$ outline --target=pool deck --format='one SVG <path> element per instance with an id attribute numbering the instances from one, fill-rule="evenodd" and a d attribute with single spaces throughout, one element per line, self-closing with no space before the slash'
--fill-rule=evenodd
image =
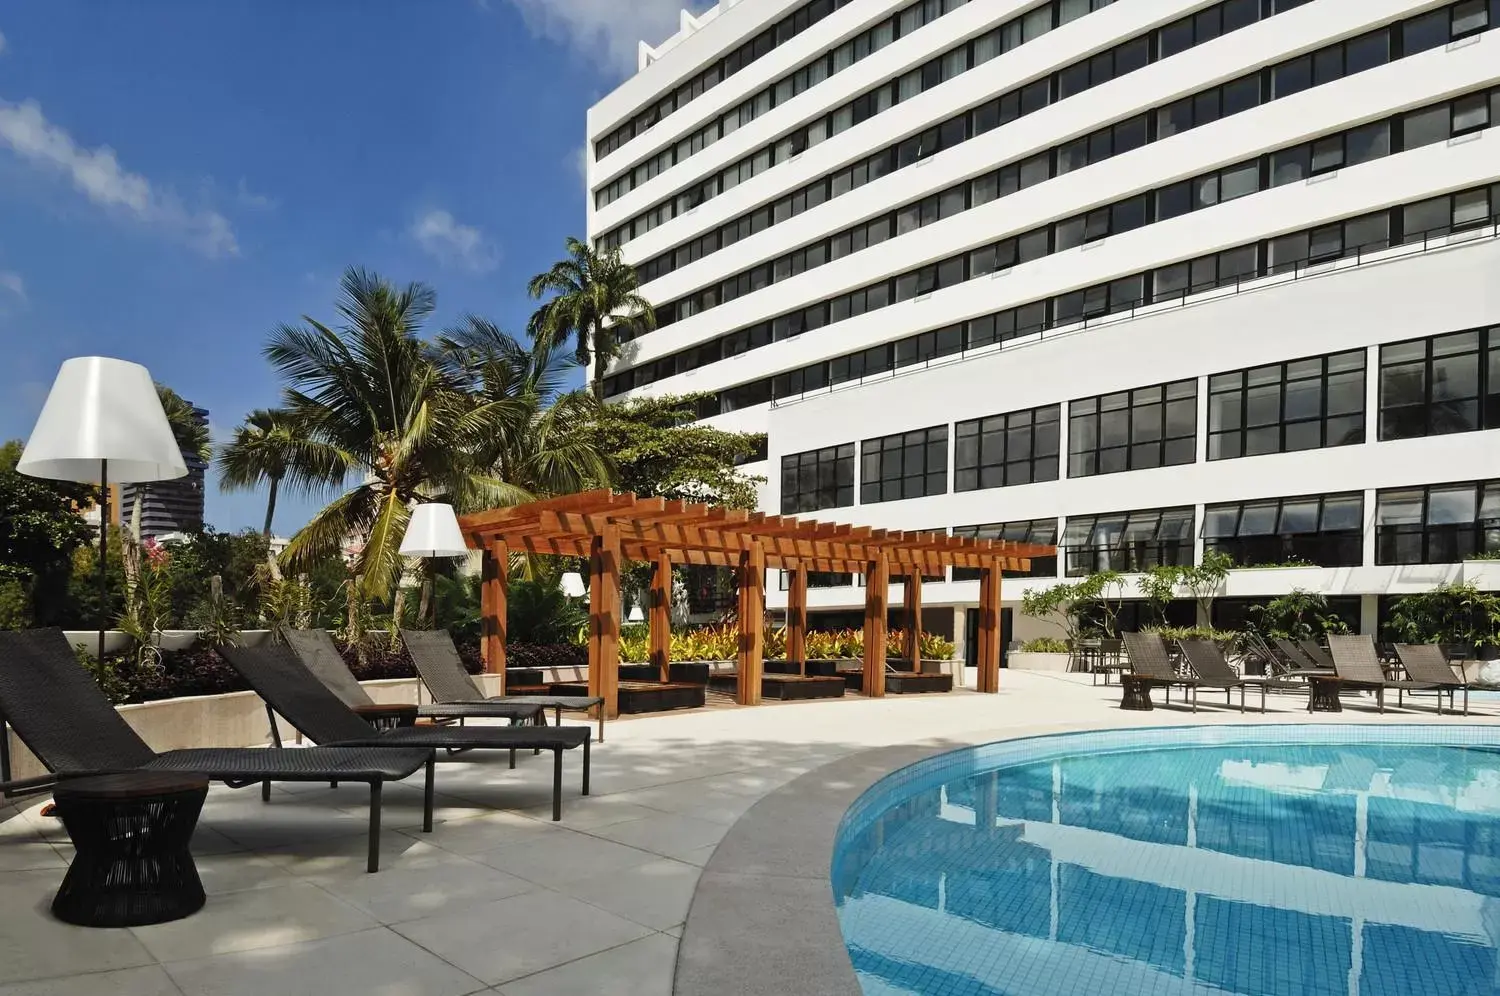
<path id="1" fill-rule="evenodd" d="M 550 758 L 522 756 L 514 773 L 499 759 L 469 754 L 439 765 L 436 832 L 420 833 L 421 779 L 387 789 L 381 872 L 364 873 L 366 792 L 360 787 L 278 786 L 267 806 L 255 790 L 212 789 L 193 845 L 209 899 L 203 911 L 177 923 L 119 930 L 87 930 L 56 922 L 46 910 L 71 851 L 59 823 L 38 816 L 41 798 L 0 810 L 0 996 L 213 996 L 378 993 L 388 996 L 595 994 L 853 993 L 851 972 L 838 935 L 827 875 L 832 829 L 848 800 L 889 769 L 942 749 L 1025 735 L 1139 726 L 1256 723 L 1500 723 L 1500 700 L 1475 702 L 1476 716 L 1435 716 L 1429 698 L 1382 716 L 1349 695 L 1344 713 L 1308 716 L 1303 698 L 1273 695 L 1267 716 L 1210 705 L 1206 694 L 1196 715 L 1176 705 L 1142 714 L 1118 710 L 1120 687 L 1092 687 L 1085 677 L 1006 671 L 999 696 L 965 692 L 868 700 L 859 697 L 641 717 L 613 724 L 594 752 L 593 796 L 577 797 L 577 756 L 568 755 L 563 821 L 550 822 Z"/>

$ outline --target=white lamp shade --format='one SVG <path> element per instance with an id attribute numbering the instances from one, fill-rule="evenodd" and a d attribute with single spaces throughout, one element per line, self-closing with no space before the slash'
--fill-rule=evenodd
<path id="1" fill-rule="evenodd" d="M 147 368 L 138 364 L 108 357 L 78 357 L 63 362 L 17 466 L 19 472 L 36 477 L 98 484 L 102 461 L 108 461 L 107 475 L 111 483 L 151 482 L 186 476 L 188 471 Z"/>
<path id="2" fill-rule="evenodd" d="M 416 557 L 455 557 L 468 555 L 469 551 L 464 540 L 453 506 L 441 503 L 420 504 L 414 509 L 400 547 L 400 555 Z"/>
<path id="3" fill-rule="evenodd" d="M 632 623 L 644 621 L 645 617 L 641 608 L 639 605 L 633 605 L 628 613 L 627 620 Z"/>
<path id="4" fill-rule="evenodd" d="M 586 593 L 585 585 L 580 574 L 576 572 L 565 572 L 560 579 L 560 586 L 564 595 L 573 598 L 583 597 Z"/>

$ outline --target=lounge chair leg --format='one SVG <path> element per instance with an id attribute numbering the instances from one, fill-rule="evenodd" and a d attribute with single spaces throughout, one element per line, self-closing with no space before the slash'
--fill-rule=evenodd
<path id="1" fill-rule="evenodd" d="M 554 748 L 553 811 L 553 821 L 560 821 L 561 817 L 562 769 L 562 748 Z"/>
<path id="2" fill-rule="evenodd" d="M 1196 714 L 1198 702 L 1198 691 L 1195 686 L 1192 690 L 1192 711 Z"/>
<path id="3" fill-rule="evenodd" d="M 268 779 L 261 782 L 261 794 L 263 802 L 269 802 L 270 799 L 271 783 Z"/>
<path id="4" fill-rule="evenodd" d="M 339 782 L 336 780 L 332 780 L 330 783 L 330 789 L 337 789 L 339 786 Z"/>
<path id="5" fill-rule="evenodd" d="M 429 757 L 425 766 L 424 813 L 423 832 L 431 833 L 433 828 L 435 766 L 435 751 Z"/>
<path id="6" fill-rule="evenodd" d="M 382 784 L 379 780 L 371 782 L 370 791 L 370 801 L 367 870 L 370 874 L 378 871 L 379 863 L 381 814 Z"/>
<path id="7" fill-rule="evenodd" d="M 590 739 L 586 739 L 583 744 L 583 762 L 582 795 L 587 797 L 590 793 Z"/>
<path id="8" fill-rule="evenodd" d="M 599 714 L 598 722 L 599 734 L 599 739 L 602 745 L 605 740 L 604 732 L 605 722 L 605 705 L 601 703 L 598 708 Z"/>
<path id="9" fill-rule="evenodd" d="M 516 753 L 513 747 L 509 752 L 509 768 L 513 770 L 516 766 Z"/>
<path id="10" fill-rule="evenodd" d="M 1380 714 L 1384 713 L 1384 688 L 1377 688 L 1377 698 L 1378 710 Z"/>
<path id="11" fill-rule="evenodd" d="M 1241 689 L 1241 711 L 1243 715 L 1246 711 L 1246 688 L 1242 684 Z M 1227 694 L 1227 700 L 1229 697 Z"/>
<path id="12" fill-rule="evenodd" d="M 1464 695 L 1463 715 L 1468 717 L 1469 703 L 1469 695 L 1467 686 L 1463 687 Z"/>

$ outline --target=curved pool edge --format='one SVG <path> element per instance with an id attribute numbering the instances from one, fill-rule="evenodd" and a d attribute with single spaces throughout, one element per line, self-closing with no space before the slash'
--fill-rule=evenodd
<path id="1" fill-rule="evenodd" d="M 1093 736 L 1098 749 L 1113 741 L 1127 747 L 1141 735 L 1196 737 L 1201 744 L 1230 744 L 1279 736 L 1285 743 L 1289 727 L 1314 738 L 1361 735 L 1383 742 L 1432 742 L 1500 748 L 1500 730 L 1490 724 L 1398 724 L 1357 722 L 1142 726 L 1102 730 L 1083 728 L 1017 735 L 994 740 L 961 739 L 873 748 L 832 761 L 799 777 L 761 799 L 737 821 L 715 851 L 699 878 L 679 945 L 673 983 L 673 996 L 723 996 L 727 993 L 773 996 L 799 992 L 852 996 L 862 995 L 839 925 L 831 874 L 836 845 L 860 814 L 855 805 L 878 797 L 877 786 L 901 777 L 918 792 L 918 778 L 948 771 L 942 755 L 996 751 L 1037 751 L 1030 760 Z"/>
<path id="2" fill-rule="evenodd" d="M 840 930 L 829 871 L 836 838 L 846 811 L 869 789 L 890 774 L 937 755 L 972 746 L 972 741 L 884 747 L 859 752 L 818 767 L 762 798 L 736 822 L 715 851 L 699 878 L 679 945 L 673 989 L 675 996 L 783 996 L 790 992 L 858 996 L 862 993 Z"/>

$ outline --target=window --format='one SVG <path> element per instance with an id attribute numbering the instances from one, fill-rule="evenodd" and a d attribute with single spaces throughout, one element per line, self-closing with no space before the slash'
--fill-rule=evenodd
<path id="1" fill-rule="evenodd" d="M 1057 518 L 1046 518 L 1037 520 L 954 527 L 951 533 L 956 537 L 976 539 L 1005 540 L 1051 546 L 1057 543 Z M 1032 558 L 1030 571 L 1002 571 L 1003 577 L 1057 577 L 1057 556 Z M 955 567 L 952 571 L 952 581 L 980 580 L 979 569 Z"/>
<path id="2" fill-rule="evenodd" d="M 1376 563 L 1382 565 L 1456 563 L 1473 556 L 1500 552 L 1500 480 L 1381 491 L 1377 494 L 1376 538 Z"/>
<path id="3" fill-rule="evenodd" d="M 1069 478 L 1192 463 L 1195 458 L 1197 380 L 1182 381 L 1075 401 L 1069 405 Z"/>
<path id="4" fill-rule="evenodd" d="M 1365 352 L 1361 350 L 1214 375 L 1210 379 L 1208 460 L 1216 460 L 1362 443 L 1365 438 Z"/>
<path id="5" fill-rule="evenodd" d="M 809 589 L 816 588 L 828 588 L 851 587 L 855 584 L 854 575 L 850 573 L 808 571 L 806 584 Z M 782 592 L 790 589 L 790 572 L 785 569 L 779 572 L 780 578 L 779 585 Z"/>
<path id="6" fill-rule="evenodd" d="M 955 426 L 954 491 L 959 492 L 1057 480 L 1059 471 L 1060 405 L 1053 405 L 959 423 Z"/>
<path id="7" fill-rule="evenodd" d="M 1361 566 L 1362 562 L 1363 494 L 1357 493 L 1291 498 L 1206 506 L 1202 531 L 1206 550 L 1216 550 L 1229 556 L 1238 567 L 1279 566 L 1294 562 L 1325 567 Z"/>
<path id="8" fill-rule="evenodd" d="M 1192 507 L 1185 507 L 1067 518 L 1061 544 L 1065 554 L 1067 577 L 1083 576 L 1102 570 L 1137 572 L 1164 565 L 1186 565 L 1192 563 L 1194 548 L 1194 513 Z"/>
<path id="9" fill-rule="evenodd" d="M 946 425 L 865 440 L 861 447 L 860 501 L 867 504 L 944 494 L 947 490 L 947 457 L 948 429 Z"/>
<path id="10" fill-rule="evenodd" d="M 781 514 L 793 514 L 829 508 L 853 506 L 854 502 L 854 447 L 853 443 L 782 457 L 781 498 Z"/>
<path id="11" fill-rule="evenodd" d="M 1387 345 L 1381 348 L 1380 387 L 1380 440 L 1411 438 L 1500 427 L 1500 326 Z"/>
<path id="12" fill-rule="evenodd" d="M 1488 190 L 1482 188 L 1451 195 L 1446 195 L 1406 206 L 1402 213 L 1402 242 L 1411 243 L 1444 237 L 1453 232 L 1487 223 L 1492 216 L 1500 212 L 1500 184 Z"/>

